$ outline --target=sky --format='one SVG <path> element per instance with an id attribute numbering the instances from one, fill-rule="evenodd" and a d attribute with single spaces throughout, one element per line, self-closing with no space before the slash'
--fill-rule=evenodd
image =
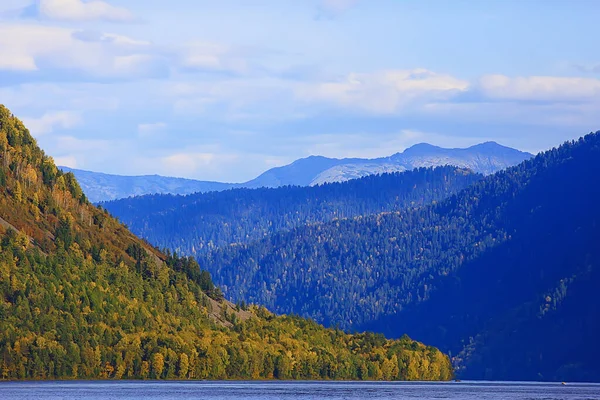
<path id="1" fill-rule="evenodd" d="M 0 101 L 24 121 L 40 145 L 59 165 L 122 175 L 155 174 L 231 182 L 249 181 L 265 170 L 311 155 L 370 158 L 391 155 L 417 143 L 425 142 L 445 147 L 464 147 L 491 140 L 534 153 L 600 129 L 600 57 L 597 21 L 600 11 L 600 0 L 203 0 L 0 0 Z"/>

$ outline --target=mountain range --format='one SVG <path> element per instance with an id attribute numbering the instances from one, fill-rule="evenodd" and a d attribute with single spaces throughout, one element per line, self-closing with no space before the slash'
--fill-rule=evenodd
<path id="1" fill-rule="evenodd" d="M 89 203 L 72 173 L 63 173 L 39 147 L 21 121 L 0 104 L 0 380 L 89 379 L 241 379 L 448 380 L 453 376 L 449 358 L 436 349 L 404 337 L 399 340 L 388 340 L 382 335 L 344 333 L 295 316 L 276 316 L 263 307 L 231 303 L 223 299 L 221 291 L 213 285 L 210 274 L 200 268 L 194 259 L 159 251 L 135 236 L 107 212 Z"/>
<path id="2" fill-rule="evenodd" d="M 254 189 L 241 188 L 194 195 L 149 195 L 92 205 L 72 172 L 63 173 L 39 147 L 21 122 L 0 105 L 0 363 L 1 379 L 273 379 L 395 379 L 448 380 L 452 375 L 449 354 L 458 378 L 486 380 L 599 381 L 600 298 L 596 293 L 600 283 L 600 132 L 592 133 L 492 174 L 481 174 L 457 166 L 423 167 L 408 171 L 376 174 L 341 182 Z M 420 155 L 432 146 L 422 145 L 411 150 Z M 133 233 L 106 210 L 132 226 Z M 133 235 L 142 233 L 149 243 Z"/>
<path id="3" fill-rule="evenodd" d="M 489 176 L 435 204 L 383 213 L 302 226 L 272 234 L 248 244 L 225 246 L 198 257 L 198 262 L 212 273 L 228 298 L 263 304 L 278 312 L 305 315 L 328 325 L 356 331 L 371 330 L 394 337 L 405 332 L 453 354 L 461 378 L 495 380 L 600 380 L 600 371 L 595 360 L 600 354 L 596 339 L 600 333 L 600 302 L 595 292 L 600 284 L 600 206 L 600 136 L 599 132 L 539 155 L 516 166 Z"/>
<path id="4" fill-rule="evenodd" d="M 427 169 L 373 176 L 346 182 L 312 187 L 242 190 L 187 196 L 146 196 L 102 204 L 154 244 L 197 256 L 200 265 L 210 271 L 228 299 L 264 305 L 281 313 L 297 314 L 350 331 L 370 330 L 397 337 L 405 332 L 451 353 L 460 378 L 503 380 L 557 380 L 600 381 L 600 371 L 595 361 L 600 355 L 595 339 L 600 333 L 600 304 L 594 290 L 600 283 L 598 242 L 600 238 L 600 131 L 541 154 L 512 167 L 484 177 L 455 168 Z M 190 247 L 190 243 L 212 243 L 204 252 Z"/>
<path id="5" fill-rule="evenodd" d="M 312 186 L 325 183 L 340 182 L 370 175 L 411 170 L 415 168 L 451 165 L 469 169 L 480 174 L 490 174 L 521 162 L 532 157 L 532 154 L 506 147 L 493 142 L 488 142 L 463 149 L 447 149 L 427 144 L 419 144 L 388 157 L 372 159 L 351 158 L 339 159 L 315 156 L 300 159 L 288 165 L 270 169 L 254 179 L 244 183 L 225 183 L 166 177 L 156 175 L 142 176 L 123 176 L 106 174 L 61 167 L 66 172 L 73 172 L 91 202 L 98 202 L 148 194 L 189 194 L 197 192 L 220 191 L 235 188 L 272 188 L 284 186 Z"/>
<path id="6" fill-rule="evenodd" d="M 458 167 L 446 166 L 434 168 L 422 168 L 400 173 L 373 175 L 344 182 L 324 184 L 310 187 L 288 186 L 277 188 L 243 189 L 233 189 L 221 192 L 199 193 L 184 196 L 176 195 L 147 195 L 99 203 L 139 235 L 157 246 L 188 255 L 197 255 L 226 245 L 250 243 L 269 235 L 300 226 L 400 210 L 405 208 L 422 206 L 445 198 L 481 180 L 484 176 Z"/>

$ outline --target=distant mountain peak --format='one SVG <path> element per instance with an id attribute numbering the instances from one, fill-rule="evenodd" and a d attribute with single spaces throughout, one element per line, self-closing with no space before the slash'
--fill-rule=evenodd
<path id="1" fill-rule="evenodd" d="M 506 146 L 501 145 L 498 143 L 494 141 L 487 141 L 485 142 L 471 146 L 472 147 L 479 147 L 496 146 L 506 148 Z"/>
<path id="2" fill-rule="evenodd" d="M 494 141 L 487 141 L 482 143 L 471 146 L 467 149 L 507 149 L 513 151 L 520 151 L 506 146 L 502 145 Z"/>
<path id="3" fill-rule="evenodd" d="M 409 150 L 428 149 L 441 149 L 441 147 L 435 145 L 429 144 L 431 143 L 421 142 L 423 143 L 418 143 L 409 147 L 404 151 Z"/>
<path id="4" fill-rule="evenodd" d="M 406 155 L 409 154 L 411 155 L 416 154 L 436 152 L 437 151 L 444 150 L 446 150 L 442 148 L 428 143 L 418 143 L 407 148 L 401 153 L 396 153 L 398 154 L 402 154 Z"/>
<path id="5" fill-rule="evenodd" d="M 533 154 L 526 152 L 521 151 L 507 146 L 502 145 L 494 141 L 489 141 L 469 147 L 467 150 L 477 151 L 492 155 L 500 155 L 512 157 L 521 155 L 527 157 L 533 157 Z"/>
<path id="6" fill-rule="evenodd" d="M 297 160 L 296 161 L 296 162 L 302 160 L 316 160 L 325 159 L 329 159 L 329 158 L 324 156 L 318 155 L 309 155 L 309 156 L 301 158 Z"/>
<path id="7" fill-rule="evenodd" d="M 311 155 L 286 165 L 269 169 L 256 178 L 244 183 L 232 183 L 208 182 L 152 175 L 132 177 L 118 176 L 63 168 L 74 173 L 89 199 L 94 202 L 124 198 L 131 196 L 159 193 L 184 194 L 199 192 L 219 191 L 234 188 L 250 188 L 290 186 L 307 186 L 344 181 L 370 175 L 409 170 L 416 168 L 450 165 L 470 169 L 481 174 L 490 174 L 502 169 L 513 166 L 533 156 L 530 154 L 501 145 L 495 142 L 486 142 L 467 148 L 445 148 L 427 143 L 419 143 L 391 156 L 373 159 L 349 158 L 331 158 L 318 155 Z"/>

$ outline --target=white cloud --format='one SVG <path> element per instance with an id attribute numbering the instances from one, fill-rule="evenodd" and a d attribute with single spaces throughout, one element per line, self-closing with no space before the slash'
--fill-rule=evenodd
<path id="1" fill-rule="evenodd" d="M 215 152 L 201 151 L 179 152 L 165 156 L 154 162 L 154 170 L 157 166 L 165 174 L 175 176 L 191 177 L 196 176 L 204 177 L 211 176 L 222 173 L 222 171 L 237 161 L 239 157 L 237 154 L 232 154 L 213 149 Z"/>
<path id="2" fill-rule="evenodd" d="M 96 0 L 85 2 L 81 0 L 39 0 L 38 9 L 40 16 L 47 18 L 56 20 L 75 21 L 86 21 L 99 20 L 115 22 L 129 22 L 134 20 L 133 14 L 128 10 L 124 8 L 114 6 L 104 1 Z"/>
<path id="3" fill-rule="evenodd" d="M 444 147 L 467 147 L 489 139 L 482 137 L 464 137 L 456 135 L 449 137 L 443 134 L 412 129 L 403 129 L 398 131 L 381 132 L 375 133 L 364 131 L 312 135 L 299 138 L 294 142 L 297 148 L 302 149 L 304 155 L 321 155 L 336 158 L 372 158 L 387 157 L 395 153 L 400 152 L 413 145 L 424 142 Z"/>
<path id="4" fill-rule="evenodd" d="M 69 111 L 58 111 L 56 112 L 49 112 L 38 118 L 24 118 L 24 122 L 30 131 L 34 136 L 38 136 L 53 132 L 56 129 L 70 129 L 82 123 L 82 120 L 79 114 Z"/>
<path id="5" fill-rule="evenodd" d="M 85 129 L 90 116 L 101 115 L 103 120 L 110 120 L 105 117 L 109 114 L 116 115 L 119 105 L 123 101 L 131 105 L 125 95 L 116 91 L 112 85 L 107 85 L 83 83 L 66 83 L 62 84 L 42 83 L 30 83 L 6 87 L 0 87 L 0 101 L 10 108 L 16 115 L 25 117 L 27 127 L 30 127 L 35 136 L 41 134 L 34 131 L 46 132 L 50 129 L 46 127 L 51 120 L 58 121 L 62 119 L 62 125 L 55 123 L 53 131 L 71 127 L 81 127 Z M 130 92 L 132 84 L 125 88 L 126 93 Z M 86 121 L 82 120 L 82 115 L 86 115 Z"/>
<path id="6" fill-rule="evenodd" d="M 517 121 L 531 120 L 526 113 L 535 110 L 536 119 L 543 118 L 565 125 L 579 116 L 585 116 L 586 124 L 591 120 L 589 110 L 600 105 L 600 79 L 571 77 L 534 76 L 513 78 L 502 75 L 486 75 L 472 83 L 450 75 L 437 73 L 423 69 L 388 71 L 376 73 L 353 73 L 337 81 L 306 83 L 299 83 L 293 87 L 296 98 L 312 105 L 319 103 L 340 108 L 355 110 L 377 115 L 397 115 L 411 111 L 411 115 L 420 114 L 437 114 L 456 119 L 455 112 L 468 120 L 484 121 L 489 118 L 505 122 L 510 119 Z M 545 102 L 545 105 L 525 106 L 522 102 Z M 566 105 L 567 102 L 574 102 L 579 104 Z M 551 113 L 544 118 L 543 112 Z"/>
<path id="7" fill-rule="evenodd" d="M 101 171 L 106 170 L 107 166 L 114 164 L 128 158 L 134 152 L 132 148 L 127 146 L 126 142 L 122 141 L 113 141 L 102 139 L 97 139 L 81 138 L 69 135 L 58 135 L 52 135 L 42 136 L 39 140 L 40 145 L 46 153 L 51 155 L 54 159 L 57 165 L 79 168 L 97 170 Z"/>
<path id="8" fill-rule="evenodd" d="M 598 114 L 600 107 L 600 102 L 566 103 L 562 102 L 526 103 L 506 100 L 506 101 L 455 103 L 450 102 L 429 104 L 419 111 L 420 115 L 434 120 L 458 122 L 462 124 L 481 124 L 485 125 L 510 124 L 514 126 L 541 126 L 569 128 L 578 130 L 583 133 L 597 130 L 600 125 L 600 118 Z"/>
<path id="9" fill-rule="evenodd" d="M 55 52 L 64 52 L 65 48 L 71 44 L 72 40 L 68 30 L 57 28 L 44 27 L 37 25 L 4 25 L 0 27 L 0 52 L 4 55 L 0 59 L 0 68 L 5 69 L 17 69 L 27 71 L 39 70 L 36 59 L 50 55 Z"/>
<path id="10" fill-rule="evenodd" d="M 84 77 L 122 79 L 126 78 L 133 79 L 158 76 L 165 73 L 165 61 L 148 42 L 138 41 L 124 36 L 80 31 L 70 29 L 32 24 L 7 24 L 0 26 L 0 70 L 19 70 L 25 72 L 37 72 L 52 71 L 60 79 L 60 70 L 68 74 L 68 79 L 75 79 L 80 75 Z"/>
<path id="11" fill-rule="evenodd" d="M 144 123 L 138 125 L 138 136 L 144 138 L 152 137 L 156 135 L 162 131 L 167 127 L 167 124 L 163 122 L 158 122 L 156 123 Z"/>
<path id="12" fill-rule="evenodd" d="M 391 114 L 414 102 L 449 98 L 469 88 L 469 82 L 444 74 L 439 74 L 423 69 L 416 69 L 412 70 L 396 70 L 367 74 L 352 73 L 339 81 L 300 85 L 296 91 L 297 98 L 311 102 L 316 101 L 330 103 L 338 106 L 360 110 L 378 114 Z"/>
<path id="13" fill-rule="evenodd" d="M 174 110 L 179 114 L 208 115 L 212 117 L 225 118 L 229 120 L 252 119 L 269 119 L 296 118 L 302 105 L 295 101 L 294 88 L 298 83 L 280 79 L 243 77 L 245 78 L 225 78 L 220 80 L 200 81 L 181 81 L 170 84 L 164 89 L 164 95 L 172 99 Z"/>
<path id="14" fill-rule="evenodd" d="M 174 110 L 179 114 L 206 115 L 212 117 L 224 117 L 228 120 L 261 120 L 278 121 L 303 119 L 322 112 L 329 107 L 356 110 L 372 114 L 396 114 L 431 101 L 447 100 L 469 89 L 469 82 L 444 74 L 440 74 L 422 69 L 414 70 L 396 70 L 373 73 L 352 73 L 337 81 L 324 81 L 306 82 L 278 78 L 258 77 L 241 77 L 207 81 L 179 81 L 165 86 L 165 96 L 171 97 Z"/>
<path id="15" fill-rule="evenodd" d="M 54 161 L 57 166 L 63 166 L 71 168 L 77 168 L 78 164 L 77 160 L 75 156 L 61 156 L 57 157 L 54 157 Z"/>
<path id="16" fill-rule="evenodd" d="M 83 139 L 72 136 L 61 136 L 56 139 L 56 148 L 62 149 L 64 153 L 72 153 L 76 154 L 80 153 L 104 151 L 114 149 L 114 143 L 107 140 L 99 139 Z"/>
<path id="17" fill-rule="evenodd" d="M 93 78 L 120 79 L 166 78 L 176 73 L 225 72 L 237 75 L 246 74 L 257 68 L 248 61 L 254 56 L 252 51 L 206 42 L 194 42 L 183 45 L 157 46 L 150 42 L 116 34 L 28 23 L 9 23 L 0 25 L 0 69 L 28 73 L 27 78 L 33 81 L 38 75 L 48 80 L 51 76 L 60 81 L 62 72 L 66 72 L 68 80 L 89 80 Z"/>
<path id="18" fill-rule="evenodd" d="M 201 166 L 207 166 L 211 164 L 215 158 L 215 154 L 209 153 L 178 153 L 163 158 L 162 161 L 164 167 L 168 170 L 179 171 L 183 170 L 188 171 L 194 171 Z"/>
<path id="19" fill-rule="evenodd" d="M 19 54 L 19 51 L 16 49 L 11 49 L 11 50 L 4 52 L 2 57 L 0 57 L 0 70 L 32 71 L 36 71 L 37 67 L 34 60 L 30 55 L 24 54 Z"/>
<path id="20" fill-rule="evenodd" d="M 542 76 L 520 77 L 512 78 L 502 75 L 487 75 L 480 79 L 479 86 L 483 94 L 489 98 L 497 99 L 552 101 L 587 100 L 594 98 L 600 98 L 600 79 L 573 77 L 562 77 Z"/>
<path id="21" fill-rule="evenodd" d="M 197 41 L 190 43 L 182 47 L 180 54 L 179 65 L 183 68 L 193 70 L 226 71 L 237 73 L 242 73 L 247 72 L 249 67 L 246 59 L 237 55 L 235 50 L 227 46 L 214 43 Z"/>

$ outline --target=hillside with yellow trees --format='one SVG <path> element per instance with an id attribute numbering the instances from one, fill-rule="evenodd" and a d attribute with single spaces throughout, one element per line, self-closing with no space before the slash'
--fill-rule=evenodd
<path id="1" fill-rule="evenodd" d="M 292 316 L 275 316 L 263 308 L 232 305 L 223 299 L 219 289 L 214 287 L 208 273 L 201 271 L 194 260 L 161 253 L 136 237 L 105 211 L 90 204 L 72 174 L 63 174 L 38 146 L 23 124 L 5 106 L 0 106 L 0 378 L 5 379 L 119 379 L 123 378 L 162 379 L 305 379 L 446 380 L 452 377 L 449 358 L 436 349 L 408 339 L 390 340 L 375 334 L 347 334 L 339 330 L 327 329 L 311 321 Z"/>

